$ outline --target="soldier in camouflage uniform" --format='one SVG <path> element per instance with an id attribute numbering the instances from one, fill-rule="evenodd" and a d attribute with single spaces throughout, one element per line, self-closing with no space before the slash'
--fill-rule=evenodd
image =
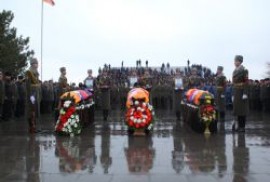
<path id="1" fill-rule="evenodd" d="M 216 96 L 215 101 L 216 99 L 217 109 L 219 114 L 220 120 L 224 121 L 225 117 L 225 110 L 226 106 L 225 101 L 225 96 L 226 82 L 227 82 L 226 78 L 223 73 L 223 68 L 222 66 L 218 66 L 217 70 L 217 74 L 215 79 L 216 91 Z"/>
<path id="2" fill-rule="evenodd" d="M 241 132 L 245 132 L 246 117 L 248 112 L 248 89 L 249 85 L 248 75 L 248 71 L 242 64 L 243 60 L 243 56 L 239 55 L 236 55 L 234 60 L 235 64 L 235 69 L 233 72 L 233 79 L 232 77 L 233 83 L 233 99 L 232 97 L 233 103 L 233 113 L 236 117 L 237 115 L 238 126 L 237 131 Z M 233 126 L 233 131 L 235 128 L 235 126 Z"/>
<path id="3" fill-rule="evenodd" d="M 139 83 L 140 86 L 149 91 L 151 90 L 152 86 L 152 79 L 148 70 L 145 70 L 144 75 L 140 78 Z"/>
<path id="4" fill-rule="evenodd" d="M 4 103 L 5 93 L 5 87 L 3 79 L 3 73 L 1 69 L 0 72 L 0 122 L 2 118 L 3 105 Z"/>
<path id="5" fill-rule="evenodd" d="M 37 59 L 34 58 L 30 60 L 30 64 L 31 66 L 26 72 L 25 79 L 26 77 L 26 90 L 27 110 L 27 115 L 29 126 L 29 132 L 31 133 L 35 133 L 36 131 L 36 121 L 40 114 L 40 106 L 41 96 L 40 98 L 41 92 L 41 87 L 39 79 L 38 67 L 38 63 Z"/>
<path id="6" fill-rule="evenodd" d="M 200 89 L 202 85 L 203 81 L 203 80 L 199 75 L 198 77 L 197 69 L 194 67 L 193 66 L 191 73 L 191 75 L 188 80 L 188 87 L 189 89 L 196 88 Z"/>
<path id="7" fill-rule="evenodd" d="M 104 121 L 107 121 L 108 115 L 109 117 L 110 103 L 110 78 L 106 70 L 104 70 L 100 76 L 98 81 L 98 87 L 101 91 L 101 107 L 103 111 L 103 117 Z"/>
<path id="8" fill-rule="evenodd" d="M 69 91 L 69 87 L 68 82 L 66 75 L 66 69 L 65 67 L 61 67 L 60 70 L 61 75 L 60 76 L 58 81 L 59 87 L 59 97 L 64 93 L 68 91 Z"/>

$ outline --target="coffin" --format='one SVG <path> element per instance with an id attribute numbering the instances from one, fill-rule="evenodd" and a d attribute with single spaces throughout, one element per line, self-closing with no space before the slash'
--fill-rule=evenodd
<path id="1" fill-rule="evenodd" d="M 81 129 L 86 126 L 92 122 L 94 122 L 94 107 L 93 94 L 91 91 L 85 90 L 74 90 L 76 91 L 72 91 L 64 93 L 60 98 L 59 106 L 59 114 L 55 128 L 55 131 L 64 134 L 72 135 L 76 135 L 81 133 Z"/>
<path id="2" fill-rule="evenodd" d="M 128 92 L 126 106 L 127 109 L 125 118 L 129 133 L 131 134 L 142 135 L 146 133 L 148 134 L 152 129 L 153 127 L 153 121 L 154 111 L 152 105 L 150 105 L 149 100 L 149 92 L 146 90 L 142 88 L 135 88 Z"/>
<path id="3" fill-rule="evenodd" d="M 216 109 L 215 110 L 214 96 L 210 93 L 209 92 L 197 89 L 191 89 L 186 92 L 185 97 L 185 101 L 181 104 L 184 122 L 194 130 L 194 131 L 207 134 L 216 132 L 217 130 Z"/>

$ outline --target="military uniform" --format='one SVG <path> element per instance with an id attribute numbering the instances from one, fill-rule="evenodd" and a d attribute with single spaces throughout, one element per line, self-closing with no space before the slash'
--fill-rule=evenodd
<path id="1" fill-rule="evenodd" d="M 203 80 L 200 76 L 196 75 L 191 75 L 188 80 L 189 81 L 188 83 L 188 87 L 189 89 L 196 88 L 200 89 L 202 84 Z"/>
<path id="2" fill-rule="evenodd" d="M 5 90 L 4 81 L 2 80 L 0 80 L 0 121 L 2 117 L 2 115 L 3 107 L 5 95 Z M 0 72 L 2 78 L 2 73 L 0 70 Z"/>
<path id="3" fill-rule="evenodd" d="M 40 110 L 41 92 L 41 88 L 39 80 L 39 74 L 36 68 L 33 67 L 34 64 L 38 64 L 37 60 L 35 59 L 30 60 L 31 66 L 26 72 L 25 79 L 26 77 L 26 89 L 27 109 L 27 115 L 29 126 L 29 132 L 32 133 L 36 132 L 36 120 L 39 116 L 40 114 Z"/>
<path id="4" fill-rule="evenodd" d="M 24 116 L 25 112 L 25 106 L 26 92 L 26 88 L 25 83 L 22 79 L 24 78 L 21 78 L 16 84 L 18 95 L 18 97 L 16 107 L 15 116 L 18 117 Z"/>
<path id="5" fill-rule="evenodd" d="M 67 68 L 64 67 L 60 68 L 60 70 L 61 74 L 58 81 L 59 87 L 59 97 L 66 92 L 69 91 L 69 87 L 67 77 L 62 73 L 66 71 L 66 69 Z"/>
<path id="6" fill-rule="evenodd" d="M 225 111 L 226 107 L 225 98 L 226 82 L 226 78 L 222 73 L 218 75 L 217 75 L 215 79 L 216 91 L 216 99 L 215 97 L 218 112 L 219 112 L 220 119 L 223 120 L 225 116 Z M 223 68 L 221 67 L 217 68 L 223 70 Z"/>
<path id="7" fill-rule="evenodd" d="M 5 73 L 5 84 L 4 82 L 5 90 L 5 95 L 3 107 L 3 120 L 9 121 L 8 120 L 12 117 L 12 113 L 14 110 L 13 105 L 14 107 L 14 99 L 15 95 L 14 91 L 14 85 L 11 79 L 11 74 L 9 73 Z"/>
<path id="8" fill-rule="evenodd" d="M 239 118 L 237 118 L 238 122 L 239 131 L 243 131 L 245 130 L 246 116 L 248 113 L 248 106 L 249 108 L 248 99 L 248 90 L 249 86 L 248 81 L 249 83 L 248 76 L 248 70 L 241 65 L 236 68 L 235 69 L 233 73 L 233 114 Z M 243 57 L 241 56 L 236 56 L 235 61 L 243 62 Z"/>
<path id="9" fill-rule="evenodd" d="M 266 104 L 267 92 L 267 88 L 265 83 L 262 83 L 260 89 L 260 98 L 262 107 L 262 111 L 266 111 Z"/>
<path id="10" fill-rule="evenodd" d="M 107 119 L 109 114 L 110 106 L 111 106 L 110 103 L 110 78 L 106 75 L 101 75 L 99 79 L 99 87 L 101 91 L 101 107 L 103 111 L 103 117 L 106 122 Z"/>

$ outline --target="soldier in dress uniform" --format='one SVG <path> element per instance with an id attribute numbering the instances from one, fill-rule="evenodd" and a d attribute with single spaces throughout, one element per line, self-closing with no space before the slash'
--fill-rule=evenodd
<path id="1" fill-rule="evenodd" d="M 224 121 L 225 117 L 225 111 L 226 107 L 225 98 L 226 82 L 227 82 L 226 78 L 223 73 L 223 68 L 222 66 L 218 66 L 217 70 L 216 79 L 215 77 L 216 91 L 216 98 L 215 98 L 217 106 L 219 116 L 221 121 Z"/>
<path id="2" fill-rule="evenodd" d="M 98 87 L 101 91 L 101 105 L 103 112 L 103 117 L 104 121 L 108 121 L 107 120 L 109 114 L 110 106 L 110 77 L 108 76 L 108 72 L 105 70 L 103 70 L 102 74 L 100 76 L 99 80 Z"/>
<path id="3" fill-rule="evenodd" d="M 66 75 L 66 69 L 65 67 L 61 67 L 60 70 L 61 75 L 60 75 L 58 83 L 59 85 L 59 96 L 60 96 L 64 93 L 68 91 L 69 91 L 69 87 L 68 82 Z"/>
<path id="4" fill-rule="evenodd" d="M 15 94 L 14 91 L 14 86 L 12 82 L 12 76 L 10 72 L 6 72 L 5 75 L 4 83 L 5 87 L 5 95 L 3 109 L 3 120 L 8 121 L 12 116 L 13 107 Z"/>
<path id="5" fill-rule="evenodd" d="M 26 91 L 25 80 L 23 76 L 19 76 L 18 78 L 18 82 L 17 80 L 16 84 L 18 95 L 17 103 L 16 105 L 15 116 L 18 117 L 24 116 L 25 111 L 25 107 Z"/>
<path id="6" fill-rule="evenodd" d="M 0 72 L 0 122 L 2 118 L 3 105 L 4 103 L 5 93 L 5 89 L 3 77 L 3 73 L 1 69 Z"/>
<path id="7" fill-rule="evenodd" d="M 246 117 L 248 112 L 248 106 L 249 108 L 248 101 L 248 89 L 249 85 L 248 74 L 248 70 L 242 65 L 243 61 L 243 56 L 239 55 L 236 55 L 234 61 L 235 67 L 235 71 L 234 69 L 232 77 L 233 83 L 233 94 L 232 98 L 233 102 L 233 113 L 236 117 L 237 115 L 238 126 L 237 131 L 241 132 L 245 132 Z M 235 130 L 235 125 L 233 125 L 233 130 Z"/>
<path id="8" fill-rule="evenodd" d="M 181 114 L 181 107 L 182 97 L 184 89 L 184 79 L 185 81 L 183 74 L 184 73 L 179 71 L 181 70 L 177 69 L 176 68 L 176 72 L 174 78 L 174 103 L 175 111 L 177 119 L 178 120 L 180 120 Z"/>
<path id="9" fill-rule="evenodd" d="M 202 85 L 203 81 L 203 79 L 198 75 L 197 68 L 193 67 L 191 71 L 191 75 L 188 80 L 188 87 L 189 89 L 196 88 L 200 89 Z"/>
<path id="10" fill-rule="evenodd" d="M 29 126 L 29 132 L 31 133 L 35 133 L 36 131 L 36 121 L 40 114 L 41 89 L 40 80 L 39 82 L 38 64 L 38 60 L 35 58 L 34 58 L 30 60 L 30 67 L 26 72 L 25 79 L 26 77 L 26 90 L 27 110 L 27 115 Z"/>

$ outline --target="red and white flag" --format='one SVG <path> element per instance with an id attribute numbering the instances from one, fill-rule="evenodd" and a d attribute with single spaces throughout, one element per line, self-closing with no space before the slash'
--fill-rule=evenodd
<path id="1" fill-rule="evenodd" d="M 55 5 L 55 4 L 54 0 L 43 0 L 43 2 L 45 2 L 53 6 Z"/>

